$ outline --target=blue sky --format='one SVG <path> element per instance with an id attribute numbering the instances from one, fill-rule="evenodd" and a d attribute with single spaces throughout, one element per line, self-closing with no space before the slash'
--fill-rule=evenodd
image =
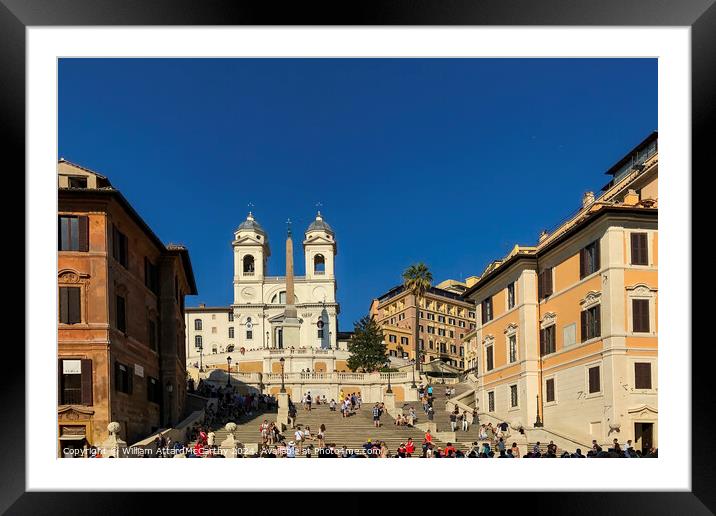
<path id="1" fill-rule="evenodd" d="M 286 218 L 294 220 L 294 232 L 300 234 L 313 218 L 319 201 L 326 221 L 335 228 L 339 251 L 336 261 L 341 330 L 352 330 L 353 322 L 367 312 L 371 300 L 401 282 L 401 271 L 420 259 L 428 264 L 436 281 L 479 274 L 491 260 L 504 256 L 515 243 L 533 245 L 541 229 L 550 228 L 576 209 L 585 190 L 598 191 L 608 178 L 603 172 L 657 127 L 657 60 L 647 59 L 61 59 L 59 67 L 59 156 L 107 175 L 163 241 L 188 245 L 200 294 L 186 304 L 227 305 L 232 302 L 232 232 L 246 216 L 249 201 L 273 244 L 268 274 L 284 275 Z M 300 241 L 295 247 L 298 273 L 304 269 Z"/>

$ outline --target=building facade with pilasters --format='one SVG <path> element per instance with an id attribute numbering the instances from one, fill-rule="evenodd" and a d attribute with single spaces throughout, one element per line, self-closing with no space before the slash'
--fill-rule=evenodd
<path id="1" fill-rule="evenodd" d="M 541 425 L 586 443 L 594 439 L 601 443 L 631 439 L 638 450 L 658 446 L 658 187 L 658 152 L 655 132 L 633 149 L 607 172 L 612 177 L 598 197 L 588 192 L 579 211 L 550 234 L 544 233 L 535 247 L 516 247 L 508 256 L 490 265 L 477 283 L 464 294 L 477 303 L 476 355 L 478 366 L 478 389 L 475 396 L 480 412 L 526 427 Z"/>

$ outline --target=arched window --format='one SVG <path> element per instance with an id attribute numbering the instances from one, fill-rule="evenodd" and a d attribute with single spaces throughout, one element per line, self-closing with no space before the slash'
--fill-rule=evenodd
<path id="1" fill-rule="evenodd" d="M 284 291 L 280 291 L 280 292 L 272 297 L 271 303 L 274 304 L 278 303 L 279 304 L 285 304 L 286 302 L 286 292 Z"/>
<path id="2" fill-rule="evenodd" d="M 317 254 L 314 258 L 314 273 L 319 274 L 324 274 L 325 272 L 325 259 L 323 255 L 319 254 Z"/>
<path id="3" fill-rule="evenodd" d="M 196 336 L 195 337 L 195 348 L 201 348 L 202 346 L 202 336 L 198 335 Z"/>
<path id="4" fill-rule="evenodd" d="M 202 320 L 200 319 L 195 319 L 194 323 L 195 329 L 196 330 L 202 330 Z"/>
<path id="5" fill-rule="evenodd" d="M 246 255 L 243 259 L 243 272 L 246 273 L 253 273 L 254 271 L 254 257 L 251 255 Z"/>

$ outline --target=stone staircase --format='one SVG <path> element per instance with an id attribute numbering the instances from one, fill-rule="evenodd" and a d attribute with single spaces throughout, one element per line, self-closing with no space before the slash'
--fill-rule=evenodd
<path id="1" fill-rule="evenodd" d="M 296 425 L 303 428 L 309 426 L 314 437 L 316 436 L 321 424 L 326 425 L 325 440 L 327 444 L 334 444 L 338 447 L 344 446 L 348 449 L 361 450 L 364 443 L 370 438 L 373 442 L 384 441 L 390 453 L 395 454 L 400 444 L 406 442 L 408 438 L 412 438 L 416 448 L 416 455 L 420 454 L 424 433 L 421 429 L 405 426 L 395 426 L 395 421 L 390 415 L 384 412 L 381 418 L 381 426 L 377 428 L 373 426 L 372 412 L 373 404 L 364 404 L 361 409 L 356 410 L 351 416 L 344 419 L 339 411 L 331 412 L 328 407 L 322 405 L 314 408 L 309 412 L 299 407 L 297 415 Z M 434 440 L 440 447 L 445 444 Z M 314 441 L 314 446 L 318 443 Z"/>
<path id="2" fill-rule="evenodd" d="M 545 457 L 546 453 L 547 453 L 547 449 L 549 442 L 544 442 L 540 441 L 539 449 L 540 451 L 541 457 Z M 527 452 L 532 452 L 537 442 L 529 442 L 527 445 Z M 565 450 L 558 445 L 557 446 L 556 456 L 558 459 Z M 574 450 L 567 450 L 570 454 L 574 452 Z"/>
<path id="3" fill-rule="evenodd" d="M 412 437 L 416 450 L 415 457 L 422 453 L 421 445 L 425 434 L 421 429 L 405 426 L 396 426 L 392 417 L 385 412 L 381 418 L 381 426 L 377 428 L 373 426 L 372 413 L 373 404 L 364 404 L 363 407 L 347 418 L 343 418 L 339 411 L 332 412 L 327 405 L 314 406 L 310 412 L 298 405 L 297 410 L 296 426 L 301 428 L 310 427 L 311 435 L 316 438 L 321 424 L 326 425 L 325 440 L 326 444 L 334 444 L 338 448 L 343 446 L 359 454 L 363 454 L 363 445 L 369 438 L 374 442 L 384 441 L 391 455 L 395 455 L 398 447 Z M 260 424 L 266 419 L 270 422 L 276 420 L 276 412 L 260 414 L 251 419 L 237 423 L 237 428 L 234 434 L 236 441 L 256 450 L 261 446 Z M 211 429 L 215 434 L 215 444 L 219 446 L 228 437 L 228 433 L 223 426 Z M 294 430 L 289 427 L 282 431 L 286 442 L 294 440 Z M 304 450 L 309 443 L 318 448 L 318 439 L 304 443 Z M 433 443 L 444 448 L 445 444 L 434 438 Z"/>
<path id="4" fill-rule="evenodd" d="M 434 403 L 433 401 L 434 416 L 433 421 L 436 425 L 438 432 L 447 432 L 451 431 L 450 422 L 450 414 L 446 409 L 446 404 L 447 398 L 445 394 L 446 386 L 438 382 L 432 384 Z M 467 432 L 462 431 L 459 421 L 455 434 L 457 443 L 471 443 L 475 441 L 479 441 L 479 425 L 470 425 Z M 415 402 L 405 402 L 402 406 L 405 414 L 407 413 L 410 407 L 414 407 L 418 418 L 418 423 L 423 423 L 428 422 L 427 416 L 423 410 L 421 401 Z M 458 383 L 448 386 L 455 389 L 455 397 L 473 388 L 469 383 Z M 468 410 L 468 421 L 471 421 L 471 414 Z"/>

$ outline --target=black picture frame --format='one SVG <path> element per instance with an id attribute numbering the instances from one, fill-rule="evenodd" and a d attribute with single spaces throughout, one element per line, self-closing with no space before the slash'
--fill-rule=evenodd
<path id="1" fill-rule="evenodd" d="M 378 3 L 366 2 L 354 5 L 340 2 L 293 2 L 279 8 L 271 2 L 247 2 L 215 0 L 0 0 L 0 130 L 5 148 L 3 156 L 6 167 L 11 163 L 14 171 L 25 170 L 25 29 L 32 26 L 193 25 L 437 25 L 482 26 L 486 25 L 615 26 L 691 26 L 692 114 L 692 169 L 707 168 L 709 155 L 708 136 L 714 128 L 713 119 L 716 91 L 716 9 L 713 0 L 487 0 L 438 0 L 431 2 L 402 0 Z M 714 357 L 713 346 L 708 338 L 698 350 L 698 359 L 692 363 L 692 492 L 524 493 L 506 493 L 498 495 L 496 509 L 535 511 L 543 508 L 551 513 L 616 514 L 710 514 L 716 509 L 716 455 L 709 415 L 713 413 L 716 396 L 710 395 L 709 382 Z M 12 514 L 55 514 L 142 513 L 157 509 L 156 495 L 123 493 L 25 493 L 25 462 L 24 439 L 3 448 L 0 472 L 0 510 Z M 25 354 L 18 353 L 13 359 L 13 367 L 3 370 L 4 387 L 0 392 L 5 419 L 9 422 L 6 444 L 25 434 Z M 207 498 L 168 492 L 159 503 L 168 509 L 174 505 L 183 512 L 206 509 Z M 686 348 L 691 342 L 690 321 L 683 342 L 669 344 Z M 473 510 L 474 501 L 460 500 L 461 509 Z M 683 171 L 684 177 L 688 181 L 689 171 Z"/>

